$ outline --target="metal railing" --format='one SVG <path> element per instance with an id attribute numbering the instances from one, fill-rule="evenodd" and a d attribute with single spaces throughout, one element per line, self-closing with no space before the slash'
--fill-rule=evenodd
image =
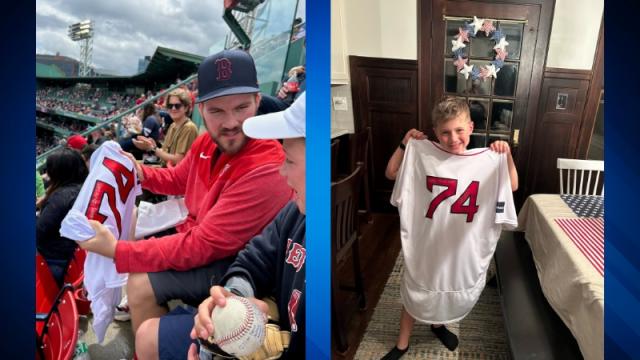
<path id="1" fill-rule="evenodd" d="M 120 132 L 120 120 L 124 117 L 132 113 L 145 106 L 146 104 L 155 102 L 158 99 L 164 96 L 171 91 L 181 86 L 190 82 L 197 77 L 197 73 L 191 75 L 186 79 L 178 83 L 173 85 L 167 89 L 124 112 L 120 113 L 114 117 L 93 126 L 84 131 L 79 133 L 82 136 L 86 136 L 95 131 L 106 126 L 110 126 L 112 123 L 116 123 L 118 127 L 116 129 L 116 137 Z M 64 146 L 65 145 L 57 145 L 36 157 L 36 170 L 40 169 L 45 165 L 47 157 L 52 153 Z"/>

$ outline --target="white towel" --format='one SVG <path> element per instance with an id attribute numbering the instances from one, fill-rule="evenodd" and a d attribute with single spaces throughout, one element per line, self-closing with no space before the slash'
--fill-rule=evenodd
<path id="1" fill-rule="evenodd" d="M 137 222 L 135 232 L 135 238 L 138 239 L 166 230 L 179 224 L 185 221 L 188 215 L 188 210 L 184 202 L 184 198 L 175 198 L 156 204 L 145 202 L 140 202 L 138 207 Z"/>

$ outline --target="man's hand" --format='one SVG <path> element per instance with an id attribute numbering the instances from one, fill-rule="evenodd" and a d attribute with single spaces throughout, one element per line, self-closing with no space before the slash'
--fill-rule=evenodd
<path id="1" fill-rule="evenodd" d="M 139 182 L 143 182 L 144 180 L 144 175 L 142 169 L 142 165 L 139 163 L 137 161 L 133 155 L 131 153 L 123 151 L 120 151 L 121 154 L 125 156 L 131 161 L 132 161 L 136 168 L 136 171 Z"/>
<path id="2" fill-rule="evenodd" d="M 117 242 L 114 236 L 102 223 L 93 220 L 89 220 L 89 223 L 96 233 L 96 236 L 88 240 L 80 242 L 77 242 L 81 248 L 101 255 L 110 258 L 114 258 Z"/>
<path id="3" fill-rule="evenodd" d="M 214 333 L 214 328 L 211 319 L 211 314 L 215 306 L 225 307 L 226 303 L 226 298 L 234 295 L 222 287 L 218 286 L 213 286 L 210 290 L 210 296 L 201 303 L 198 308 L 198 313 L 194 318 L 194 326 L 190 334 L 192 339 L 200 338 L 202 339 L 206 339 Z M 260 310 L 266 314 L 268 313 L 268 305 L 263 301 L 253 298 L 248 299 L 257 305 Z"/>
<path id="4" fill-rule="evenodd" d="M 490 144 L 490 149 L 495 152 L 500 153 L 506 153 L 510 154 L 510 147 L 507 141 L 498 140 Z"/>

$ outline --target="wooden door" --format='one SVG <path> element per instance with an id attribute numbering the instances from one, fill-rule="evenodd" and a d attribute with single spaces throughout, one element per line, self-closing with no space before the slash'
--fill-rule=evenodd
<path id="1" fill-rule="evenodd" d="M 472 118 L 475 125 L 469 148 L 483 147 L 498 139 L 507 141 L 511 144 L 515 161 L 518 169 L 526 169 L 526 161 L 531 144 L 527 141 L 533 132 L 550 30 L 554 0 L 496 2 L 440 0 L 421 0 L 419 4 L 419 73 L 420 77 L 419 100 L 420 127 L 433 135 L 430 116 L 430 112 L 436 102 L 444 95 L 462 97 L 469 101 Z M 458 72 L 453 62 L 452 41 L 464 25 L 472 21 L 474 17 L 492 20 L 496 29 L 500 29 L 509 44 L 506 49 L 508 54 L 495 78 L 478 79 L 468 78 Z M 497 41 L 479 30 L 475 37 L 470 36 L 463 53 L 469 64 L 481 68 L 495 60 L 494 46 Z"/>
<path id="2" fill-rule="evenodd" d="M 350 56 L 350 68 L 355 127 L 356 133 L 371 126 L 371 142 L 370 146 L 371 164 L 368 170 L 371 198 L 371 206 L 373 211 L 395 211 L 389 201 L 393 186 L 393 181 L 386 179 L 384 174 L 387 162 L 407 130 L 418 127 L 418 74 L 416 61 L 412 60 L 387 59 Z"/>

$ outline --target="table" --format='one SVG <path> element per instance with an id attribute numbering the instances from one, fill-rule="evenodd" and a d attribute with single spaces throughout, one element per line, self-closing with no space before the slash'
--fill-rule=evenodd
<path id="1" fill-rule="evenodd" d="M 576 339 L 585 359 L 602 359 L 604 348 L 604 278 L 560 225 L 563 219 L 578 219 L 578 216 L 559 195 L 545 194 L 539 194 L 528 197 L 518 216 L 519 230 L 525 231 L 525 237 L 531 249 L 542 290 L 548 302 L 571 331 Z"/>

